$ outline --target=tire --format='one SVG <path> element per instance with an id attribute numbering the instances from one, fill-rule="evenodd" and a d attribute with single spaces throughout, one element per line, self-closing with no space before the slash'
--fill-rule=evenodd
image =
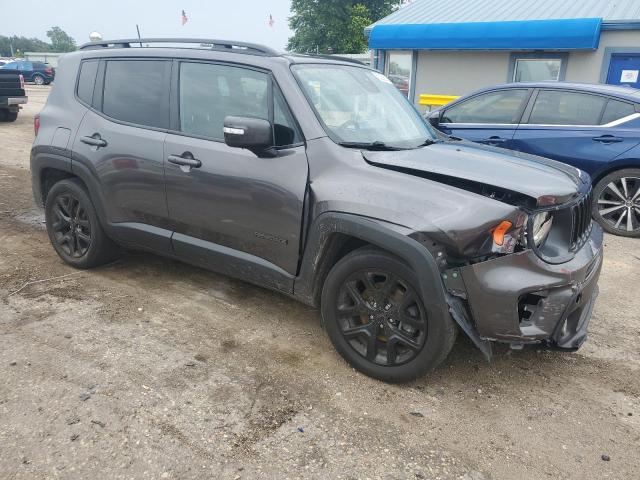
<path id="1" fill-rule="evenodd" d="M 44 85 L 45 81 L 43 76 L 39 75 L 34 75 L 33 78 L 33 82 L 37 85 Z"/>
<path id="2" fill-rule="evenodd" d="M 352 367 L 369 376 L 387 382 L 406 382 L 422 376 L 440 364 L 448 355 L 456 339 L 457 329 L 451 318 L 428 318 L 419 291 L 417 274 L 398 258 L 383 251 L 368 246 L 354 251 L 342 258 L 330 271 L 323 286 L 321 301 L 321 311 L 327 333 L 335 348 Z"/>
<path id="3" fill-rule="evenodd" d="M 593 217 L 602 227 L 606 231 L 612 234 L 625 237 L 640 238 L 640 169 L 633 168 L 615 171 L 602 178 L 596 185 L 594 189 L 592 212 Z"/>
<path id="4" fill-rule="evenodd" d="M 77 179 L 65 179 L 55 184 L 48 193 L 45 204 L 45 216 L 47 232 L 54 248 L 63 261 L 76 268 L 85 269 L 96 267 L 112 261 L 116 257 L 117 247 L 105 233 L 100 223 L 94 206 L 82 183 Z"/>
<path id="5" fill-rule="evenodd" d="M 4 109 L 5 110 L 0 110 L 0 121 L 7 122 L 13 122 L 17 120 L 19 111 L 11 111 Z"/>

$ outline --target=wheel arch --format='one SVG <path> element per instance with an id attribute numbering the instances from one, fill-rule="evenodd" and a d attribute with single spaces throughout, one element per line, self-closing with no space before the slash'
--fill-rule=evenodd
<path id="1" fill-rule="evenodd" d="M 327 274 L 338 261 L 350 252 L 362 246 L 373 246 L 397 256 L 415 270 L 420 280 L 419 288 L 428 307 L 432 314 L 448 314 L 448 310 L 444 288 L 436 261 L 428 250 L 418 241 L 399 232 L 390 225 L 368 218 L 355 215 L 336 212 L 324 212 L 311 225 L 298 275 L 294 283 L 294 296 L 305 303 L 317 307 Z"/>
<path id="2" fill-rule="evenodd" d="M 632 168 L 640 169 L 640 158 L 636 158 L 630 157 L 631 158 L 617 159 L 614 161 L 610 162 L 601 170 L 595 173 L 592 177 L 592 183 L 594 187 L 601 180 L 608 175 L 616 171 L 625 169 Z"/>

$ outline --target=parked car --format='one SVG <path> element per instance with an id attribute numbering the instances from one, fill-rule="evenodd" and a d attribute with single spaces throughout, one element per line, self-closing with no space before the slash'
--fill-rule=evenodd
<path id="1" fill-rule="evenodd" d="M 55 70 L 49 64 L 41 62 L 34 62 L 21 60 L 17 61 L 9 62 L 0 68 L 5 69 L 18 70 L 23 76 L 25 81 L 34 83 L 37 85 L 48 85 L 55 79 Z"/>
<path id="2" fill-rule="evenodd" d="M 188 40 L 133 39 L 91 43 L 61 58 L 56 84 L 36 121 L 37 132 L 31 153 L 33 188 L 37 203 L 44 206 L 48 236 L 59 257 L 76 268 L 92 268 L 114 259 L 116 245 L 150 251 L 271 288 L 320 309 L 324 326 L 335 348 L 354 368 L 384 381 L 405 381 L 420 376 L 443 361 L 452 348 L 458 325 L 489 358 L 492 341 L 506 342 L 516 349 L 528 344 L 573 351 L 585 341 L 602 263 L 602 230 L 591 221 L 589 176 L 562 163 L 452 139 L 442 141 L 386 77 L 364 65 L 334 59 L 282 54 L 258 45 L 204 40 L 211 48 L 177 48 L 167 45 Z"/>
<path id="3" fill-rule="evenodd" d="M 0 121 L 10 122 L 14 122 L 18 117 L 20 105 L 28 103 L 24 88 L 24 80 L 21 74 L 14 71 L 0 69 Z"/>
<path id="4" fill-rule="evenodd" d="M 548 82 L 544 83 L 516 83 L 487 88 L 465 96 L 428 115 L 429 121 L 442 132 L 477 142 L 555 159 L 581 169 L 591 175 L 594 186 L 592 214 L 604 229 L 613 234 L 631 237 L 640 237 L 640 90 L 620 86 Z"/>

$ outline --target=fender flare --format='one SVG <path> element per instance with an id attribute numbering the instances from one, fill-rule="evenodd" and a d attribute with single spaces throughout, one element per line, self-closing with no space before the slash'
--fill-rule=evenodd
<path id="1" fill-rule="evenodd" d="M 382 223 L 366 217 L 338 212 L 326 212 L 317 217 L 310 228 L 299 272 L 294 285 L 294 295 L 302 301 L 317 307 L 318 282 L 322 274 L 321 259 L 329 247 L 327 243 L 333 234 L 342 234 L 356 238 L 385 250 L 399 257 L 410 265 L 416 271 L 420 283 L 419 287 L 427 309 L 431 309 L 438 315 L 448 313 L 445 291 L 436 262 L 431 254 L 421 243 L 386 226 Z"/>

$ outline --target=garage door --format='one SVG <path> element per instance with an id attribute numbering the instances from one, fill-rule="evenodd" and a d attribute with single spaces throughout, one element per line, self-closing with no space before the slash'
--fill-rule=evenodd
<path id="1" fill-rule="evenodd" d="M 606 83 L 616 85 L 628 85 L 636 88 L 640 88 L 640 54 L 614 54 L 611 58 L 607 79 Z"/>

